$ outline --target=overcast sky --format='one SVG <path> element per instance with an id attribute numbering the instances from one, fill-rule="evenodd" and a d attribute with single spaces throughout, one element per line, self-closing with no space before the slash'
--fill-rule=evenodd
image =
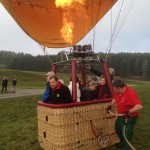
<path id="1" fill-rule="evenodd" d="M 117 39 L 115 41 L 111 51 L 116 53 L 119 52 L 149 52 L 150 54 L 150 6 L 150 0 L 135 0 L 135 2 L 121 30 L 118 35 Z M 23 32 L 22 30 L 15 22 L 2 5 L 0 3 L 0 50 L 6 50 L 16 52 L 21 52 L 28 53 L 34 55 L 43 55 L 43 53 L 40 48 L 38 44 Z M 106 52 L 107 47 L 109 42 L 111 33 L 110 20 L 110 13 L 109 13 L 97 24 L 96 29 L 95 44 L 94 51 L 97 52 Z M 92 31 L 86 37 L 79 43 L 83 44 L 87 44 L 93 40 Z M 51 54 L 56 54 L 61 50 L 59 49 L 55 50 L 49 49 L 47 49 L 48 53 Z"/>

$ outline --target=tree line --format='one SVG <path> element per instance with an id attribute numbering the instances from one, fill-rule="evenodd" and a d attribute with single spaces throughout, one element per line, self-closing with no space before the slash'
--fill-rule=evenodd
<path id="1" fill-rule="evenodd" d="M 114 54 L 114 53 L 110 56 L 111 58 L 108 65 L 115 69 L 116 75 L 119 76 L 123 76 L 125 77 L 130 76 L 134 76 L 139 77 L 145 79 L 150 79 L 150 53 L 120 53 Z M 57 55 L 43 56 L 39 55 L 37 56 L 33 56 L 29 54 L 20 53 L 16 53 L 8 51 L 0 51 L 0 65 L 1 69 L 3 67 L 10 69 L 20 70 L 29 71 L 39 71 L 46 72 L 50 70 L 51 66 L 51 62 L 61 61 L 60 60 L 60 59 Z M 58 67 L 58 71 L 61 72 L 70 72 L 70 67 L 66 66 L 60 66 L 62 67 Z M 99 55 L 102 57 L 106 56 L 105 55 L 103 52 Z"/>
<path id="2" fill-rule="evenodd" d="M 117 75 L 122 76 L 135 76 L 140 77 L 144 79 L 150 79 L 150 53 L 119 53 L 117 54 L 112 54 L 111 57 L 111 64 L 112 66 L 115 70 Z"/>

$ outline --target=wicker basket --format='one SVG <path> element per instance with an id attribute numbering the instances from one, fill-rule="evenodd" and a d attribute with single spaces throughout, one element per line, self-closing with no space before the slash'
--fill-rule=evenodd
<path id="1" fill-rule="evenodd" d="M 106 103 L 102 103 L 90 104 L 81 106 L 78 103 L 78 107 L 74 106 L 59 108 L 51 108 L 51 105 L 47 104 L 46 105 L 39 102 L 38 103 L 38 137 L 40 145 L 43 149 L 48 150 L 71 150 L 75 149 L 80 150 L 90 149 L 92 150 L 101 149 L 105 147 L 108 147 L 118 142 L 118 139 L 115 132 L 114 127 L 115 120 L 116 118 L 111 116 L 106 113 L 106 107 L 108 106 L 108 102 Z"/>

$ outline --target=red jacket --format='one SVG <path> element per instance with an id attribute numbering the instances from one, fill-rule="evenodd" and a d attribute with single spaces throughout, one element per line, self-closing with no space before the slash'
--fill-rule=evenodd
<path id="1" fill-rule="evenodd" d="M 95 94 L 95 98 L 98 99 L 104 99 L 112 97 L 110 95 L 110 93 L 107 85 L 101 85 L 99 84 L 96 88 Z"/>
<path id="2" fill-rule="evenodd" d="M 134 107 L 135 105 L 140 104 L 141 104 L 141 103 L 135 91 L 131 88 L 127 86 L 126 85 L 126 89 L 124 93 L 120 95 L 116 93 L 114 94 L 114 98 L 117 102 L 118 113 L 121 114 L 127 111 L 128 111 Z M 139 115 L 139 113 L 135 113 L 130 115 L 132 117 L 134 117 Z"/>

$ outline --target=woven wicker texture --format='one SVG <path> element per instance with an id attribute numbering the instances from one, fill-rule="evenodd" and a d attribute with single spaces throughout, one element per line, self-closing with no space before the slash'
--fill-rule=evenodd
<path id="1" fill-rule="evenodd" d="M 114 126 L 115 120 L 116 118 L 111 116 L 107 114 L 106 109 L 108 105 L 108 103 L 100 103 L 98 104 L 94 104 L 76 107 L 67 108 L 55 109 L 50 108 L 42 106 L 38 106 L 38 137 L 40 145 L 43 149 L 48 150 L 74 150 L 72 149 L 83 150 L 88 149 L 95 150 L 110 146 L 118 142 L 118 139 L 115 133 Z"/>

